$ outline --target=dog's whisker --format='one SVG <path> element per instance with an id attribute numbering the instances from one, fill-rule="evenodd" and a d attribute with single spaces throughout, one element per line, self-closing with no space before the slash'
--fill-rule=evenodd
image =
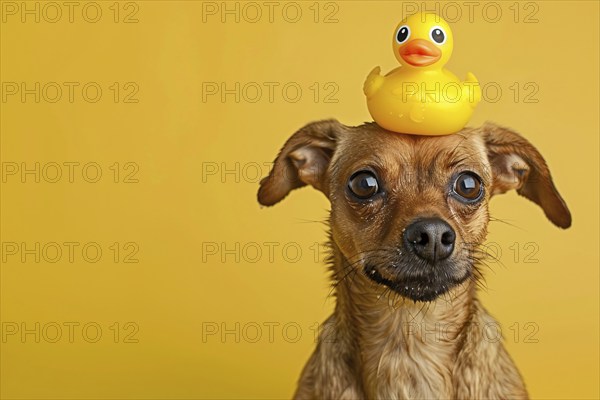
<path id="1" fill-rule="evenodd" d="M 298 218 L 296 222 L 296 223 L 301 224 L 318 224 L 323 225 L 327 227 L 329 226 L 329 221 L 328 219 L 322 220 L 318 220 L 302 219 Z"/>
<path id="2" fill-rule="evenodd" d="M 490 222 L 497 222 L 513 227 L 518 229 L 522 231 L 525 231 L 525 229 L 513 223 L 506 221 L 508 220 L 492 217 L 489 218 Z"/>

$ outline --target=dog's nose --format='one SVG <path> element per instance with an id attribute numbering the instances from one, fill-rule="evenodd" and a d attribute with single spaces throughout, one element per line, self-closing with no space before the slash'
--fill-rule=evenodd
<path id="1" fill-rule="evenodd" d="M 438 261 L 447 258 L 453 252 L 456 235 L 454 231 L 448 223 L 438 218 L 427 218 L 418 220 L 410 224 L 404 232 L 404 237 L 405 245 L 419 257 L 432 262 Z"/>

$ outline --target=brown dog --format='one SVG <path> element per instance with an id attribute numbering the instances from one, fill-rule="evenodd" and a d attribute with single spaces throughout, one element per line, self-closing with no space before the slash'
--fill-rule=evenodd
<path id="1" fill-rule="evenodd" d="M 373 123 L 348 128 L 333 119 L 307 125 L 289 139 L 276 159 L 270 175 L 261 182 L 257 198 L 261 204 L 270 206 L 280 201 L 293 189 L 309 184 L 323 192 L 331 202 L 330 225 L 331 264 L 337 300 L 335 312 L 325 323 L 317 348 L 303 370 L 295 398 L 326 399 L 487 398 L 500 399 L 527 398 L 526 386 L 500 340 L 490 340 L 486 328 L 495 322 L 478 301 L 476 293 L 479 254 L 476 247 L 485 240 L 489 218 L 487 205 L 491 196 L 513 189 L 540 206 L 550 221 L 562 228 L 570 227 L 572 216 L 554 185 L 544 159 L 528 141 L 512 131 L 490 124 L 475 129 L 469 128 L 450 136 L 413 136 L 388 132 Z"/>

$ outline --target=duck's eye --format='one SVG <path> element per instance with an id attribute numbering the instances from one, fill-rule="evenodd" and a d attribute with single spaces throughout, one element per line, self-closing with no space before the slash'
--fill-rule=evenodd
<path id="1" fill-rule="evenodd" d="M 399 44 L 403 43 L 407 41 L 410 35 L 410 28 L 406 25 L 402 25 L 399 29 L 396 36 L 396 39 Z"/>
<path id="2" fill-rule="evenodd" d="M 478 175 L 472 172 L 462 172 L 455 180 L 453 186 L 453 191 L 459 196 L 461 200 L 468 202 L 474 202 L 478 200 L 482 197 L 483 193 L 483 186 L 481 180 Z"/>
<path id="3" fill-rule="evenodd" d="M 446 40 L 446 34 L 444 30 L 440 27 L 436 26 L 432 28 L 430 32 L 430 36 L 433 41 L 438 44 L 443 44 Z"/>
<path id="4" fill-rule="evenodd" d="M 368 171 L 359 171 L 352 175 L 348 183 L 348 187 L 353 195 L 360 199 L 367 199 L 373 196 L 378 193 L 379 189 L 379 185 L 376 176 L 372 172 Z"/>

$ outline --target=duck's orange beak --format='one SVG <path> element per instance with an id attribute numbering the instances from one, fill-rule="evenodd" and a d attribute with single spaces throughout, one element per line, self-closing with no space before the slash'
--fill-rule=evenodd
<path id="1" fill-rule="evenodd" d="M 402 59 L 412 66 L 422 67 L 430 65 L 438 61 L 441 57 L 442 53 L 440 49 L 427 40 L 421 39 L 414 39 L 399 49 L 399 53 Z"/>

